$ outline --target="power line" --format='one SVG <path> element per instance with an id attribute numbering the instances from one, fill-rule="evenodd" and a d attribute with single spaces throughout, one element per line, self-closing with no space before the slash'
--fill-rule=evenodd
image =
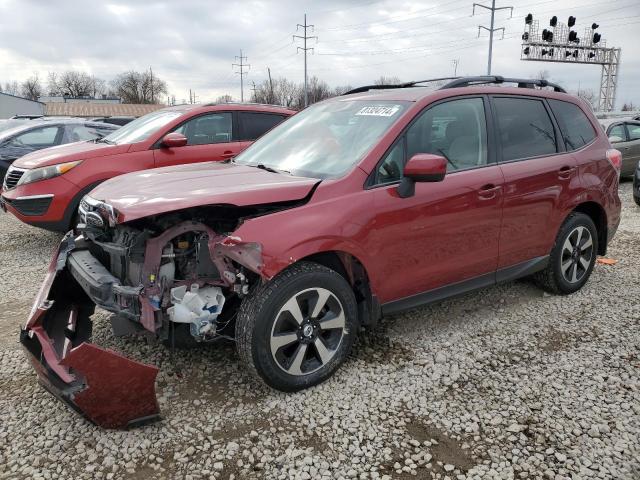
<path id="1" fill-rule="evenodd" d="M 304 33 L 302 36 L 298 35 L 293 35 L 294 42 L 296 38 L 303 40 L 303 47 L 298 46 L 296 52 L 302 50 L 304 53 L 304 106 L 307 107 L 308 103 L 308 83 L 307 60 L 307 53 L 309 50 L 313 51 L 313 47 L 307 47 L 307 40 L 312 39 L 318 39 L 318 36 L 308 36 L 306 31 L 310 28 L 313 32 L 314 25 L 307 24 L 307 16 L 305 13 L 304 18 L 304 24 L 297 24 L 296 29 L 297 32 L 299 28 L 303 28 Z"/>
<path id="2" fill-rule="evenodd" d="M 489 10 L 490 10 L 491 14 L 490 27 L 488 28 L 483 25 L 478 26 L 478 36 L 479 38 L 481 29 L 487 30 L 489 33 L 489 43 L 488 60 L 487 75 L 491 75 L 492 54 L 493 46 L 493 40 L 494 32 L 502 30 L 503 38 L 505 31 L 504 27 L 495 28 L 494 25 L 495 16 L 495 12 L 501 10 L 510 9 L 512 18 L 513 14 L 513 6 L 505 7 L 495 7 L 495 0 L 492 0 L 492 6 L 488 7 L 484 5 L 475 3 L 473 5 L 473 11 L 472 16 L 475 15 L 475 6 Z"/>
<path id="3" fill-rule="evenodd" d="M 242 55 L 242 50 L 240 50 L 240 55 L 235 57 L 237 61 L 239 58 L 239 63 L 232 63 L 232 67 L 238 67 L 239 71 L 234 72 L 240 75 L 241 87 L 241 102 L 245 101 L 244 100 L 243 87 L 244 79 L 244 75 L 246 75 L 249 68 L 250 68 L 250 64 L 242 63 L 247 60 L 247 57 Z M 247 67 L 247 71 L 243 70 Z"/>

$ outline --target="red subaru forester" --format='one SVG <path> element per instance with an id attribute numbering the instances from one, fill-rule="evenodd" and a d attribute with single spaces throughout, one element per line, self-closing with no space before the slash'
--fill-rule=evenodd
<path id="1" fill-rule="evenodd" d="M 76 224 L 78 206 L 81 198 L 100 183 L 120 174 L 157 167 L 206 161 L 221 161 L 237 155 L 257 138 L 295 112 L 278 106 L 222 103 L 202 105 L 194 104 L 165 108 L 138 118 L 102 139 L 67 144 L 28 154 L 15 161 L 7 171 L 0 200 L 0 207 L 14 215 L 23 222 L 50 230 L 66 231 Z"/>
<path id="2" fill-rule="evenodd" d="M 621 220 L 618 181 L 621 159 L 585 103 L 546 81 L 474 77 L 453 80 L 434 91 L 417 83 L 385 87 L 364 87 L 312 106 L 275 128 L 232 161 L 171 167 L 130 174 L 105 182 L 82 200 L 79 237 L 70 232 L 62 242 L 20 337 L 45 386 L 95 422 L 106 427 L 117 427 L 158 415 L 153 386 L 158 368 L 141 364 L 89 343 L 94 305 L 112 312 L 113 333 L 149 332 L 170 344 L 204 343 L 234 334 L 240 357 L 249 369 L 273 388 L 292 392 L 325 381 L 346 359 L 359 328 L 373 325 L 382 316 L 489 285 L 532 275 L 543 288 L 562 295 L 580 290 L 590 276 L 597 255 L 604 253 Z M 516 82 L 518 89 L 497 85 Z"/>

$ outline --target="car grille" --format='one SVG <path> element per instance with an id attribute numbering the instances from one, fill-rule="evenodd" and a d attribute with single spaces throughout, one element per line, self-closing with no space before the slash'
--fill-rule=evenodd
<path id="1" fill-rule="evenodd" d="M 15 188 L 18 182 L 25 172 L 25 170 L 20 169 L 10 166 L 6 174 L 3 185 L 3 189 L 6 190 L 10 189 Z"/>

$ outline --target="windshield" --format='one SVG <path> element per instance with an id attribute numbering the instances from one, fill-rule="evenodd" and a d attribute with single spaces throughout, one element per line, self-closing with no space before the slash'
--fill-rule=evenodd
<path id="1" fill-rule="evenodd" d="M 0 134 L 0 138 L 5 138 L 3 137 L 9 136 L 19 131 L 26 125 L 26 126 L 30 125 L 30 121 L 26 120 L 13 120 L 12 119 L 8 120 L 0 121 L 0 131 L 3 134 Z M 8 131 L 11 130 L 11 132 Z"/>
<path id="2" fill-rule="evenodd" d="M 343 175 L 357 164 L 401 115 L 409 102 L 395 101 L 373 101 L 341 100 L 323 103 L 312 106 L 292 117 L 262 137 L 241 154 L 234 159 L 235 163 L 246 165 L 261 166 L 271 169 L 289 172 L 296 175 L 318 178 L 334 178 Z"/>
<path id="3" fill-rule="evenodd" d="M 173 110 L 160 110 L 140 117 L 125 125 L 103 139 L 106 143 L 123 144 L 135 143 L 143 141 L 167 124 L 178 117 L 179 117 L 185 112 Z"/>

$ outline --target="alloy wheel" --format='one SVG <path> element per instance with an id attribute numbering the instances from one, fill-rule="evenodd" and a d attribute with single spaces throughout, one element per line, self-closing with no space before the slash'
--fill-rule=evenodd
<path id="1" fill-rule="evenodd" d="M 594 253 L 592 236 L 588 228 L 582 226 L 578 226 L 571 231 L 564 242 L 561 255 L 561 271 L 564 279 L 570 283 L 578 283 L 586 274 L 590 266 Z"/>
<path id="2" fill-rule="evenodd" d="M 278 366 L 288 374 L 297 376 L 310 374 L 318 370 L 330 362 L 337 352 L 343 339 L 345 331 L 345 314 L 342 304 L 332 292 L 323 288 L 311 288 L 299 292 L 292 296 L 282 307 L 277 314 L 271 330 L 270 347 L 273 358 Z"/>

